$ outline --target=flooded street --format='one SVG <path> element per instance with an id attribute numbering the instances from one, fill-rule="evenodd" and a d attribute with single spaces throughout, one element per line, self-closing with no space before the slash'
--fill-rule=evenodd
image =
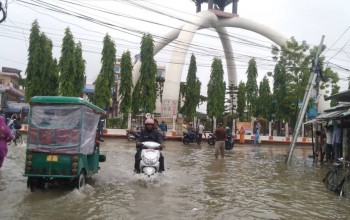
<path id="1" fill-rule="evenodd" d="M 288 146 L 264 146 L 256 148 L 248 144 L 244 146 L 238 145 L 231 151 L 226 151 L 226 158 L 215 160 L 212 147 L 205 143 L 199 148 L 194 143 L 184 147 L 181 142 L 173 141 L 166 141 L 167 147 L 164 151 L 166 172 L 149 180 L 144 179 L 133 173 L 135 146 L 134 142 L 129 142 L 125 139 L 108 139 L 102 144 L 101 151 L 107 155 L 107 161 L 100 164 L 101 168 L 100 172 L 89 180 L 86 192 L 82 193 L 77 190 L 73 190 L 62 187 L 32 192 L 26 188 L 27 179 L 23 177 L 25 152 L 25 146 L 15 147 L 10 145 L 8 155 L 0 172 L 0 183 L 4 190 L 0 191 L 0 219 L 143 219 L 348 219 L 350 215 L 350 201 L 339 197 L 323 187 L 322 179 L 328 170 L 327 165 L 313 165 L 310 147 L 299 147 L 295 149 L 292 165 L 288 166 L 284 162 Z"/>

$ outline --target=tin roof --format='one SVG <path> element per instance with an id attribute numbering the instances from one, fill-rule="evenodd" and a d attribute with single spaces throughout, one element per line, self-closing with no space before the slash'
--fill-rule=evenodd
<path id="1" fill-rule="evenodd" d="M 340 102 L 350 102 L 350 90 L 347 90 L 342 92 L 326 97 L 325 96 L 325 101 L 332 100 L 336 100 Z"/>

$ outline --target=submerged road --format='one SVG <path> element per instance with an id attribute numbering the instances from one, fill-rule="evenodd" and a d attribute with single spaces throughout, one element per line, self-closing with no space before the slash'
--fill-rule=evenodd
<path id="1" fill-rule="evenodd" d="M 226 151 L 225 159 L 214 159 L 213 148 L 205 143 L 199 148 L 194 143 L 184 147 L 181 142 L 173 141 L 167 141 L 164 151 L 166 169 L 164 173 L 149 180 L 133 173 L 133 168 L 135 149 L 135 142 L 129 142 L 125 139 L 106 139 L 100 150 L 107 155 L 107 161 L 100 164 L 101 170 L 88 181 L 86 192 L 82 193 L 77 190 L 66 187 L 58 187 L 30 192 L 26 187 L 26 179 L 23 175 L 24 169 L 25 145 L 17 147 L 10 146 L 8 155 L 0 172 L 0 185 L 3 190 L 0 193 L 0 219 L 52 219 L 151 219 L 275 219 L 348 219 L 350 215 L 350 202 L 325 189 L 322 184 L 322 179 L 328 169 L 327 165 L 313 164 L 311 156 L 311 147 L 296 147 L 291 165 L 285 165 L 285 158 L 289 147 L 280 145 L 255 147 L 249 144 L 243 146 L 238 144 L 232 151 Z"/>

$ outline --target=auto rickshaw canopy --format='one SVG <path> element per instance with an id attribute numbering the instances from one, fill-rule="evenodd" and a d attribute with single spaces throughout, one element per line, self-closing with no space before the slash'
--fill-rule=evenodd
<path id="1" fill-rule="evenodd" d="M 27 149 L 34 151 L 70 154 L 82 153 L 86 155 L 94 153 L 94 149 L 97 126 L 100 120 L 101 115 L 106 113 L 100 108 L 87 101 L 77 97 L 47 96 L 36 96 L 31 99 L 30 105 Z"/>

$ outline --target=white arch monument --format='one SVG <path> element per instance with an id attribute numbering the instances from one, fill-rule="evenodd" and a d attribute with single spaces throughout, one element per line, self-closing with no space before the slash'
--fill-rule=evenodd
<path id="1" fill-rule="evenodd" d="M 234 27 L 252 31 L 264 36 L 280 46 L 284 46 L 288 39 L 279 33 L 266 26 L 250 20 L 248 19 L 242 18 L 237 15 L 214 10 L 208 10 L 196 14 L 196 18 L 190 23 L 185 24 L 179 28 L 170 32 L 159 41 L 155 43 L 154 56 L 167 45 L 175 40 L 175 48 L 171 56 L 170 63 L 167 68 L 165 79 L 163 94 L 162 111 L 162 117 L 173 117 L 177 115 L 177 107 L 179 95 L 181 77 L 186 56 L 195 33 L 198 30 L 206 28 L 215 28 L 220 38 L 224 50 L 227 66 L 227 70 L 229 83 L 237 84 L 237 76 L 231 43 L 225 27 Z M 134 87 L 139 79 L 141 62 L 139 60 L 134 67 L 133 72 L 133 83 Z"/>

